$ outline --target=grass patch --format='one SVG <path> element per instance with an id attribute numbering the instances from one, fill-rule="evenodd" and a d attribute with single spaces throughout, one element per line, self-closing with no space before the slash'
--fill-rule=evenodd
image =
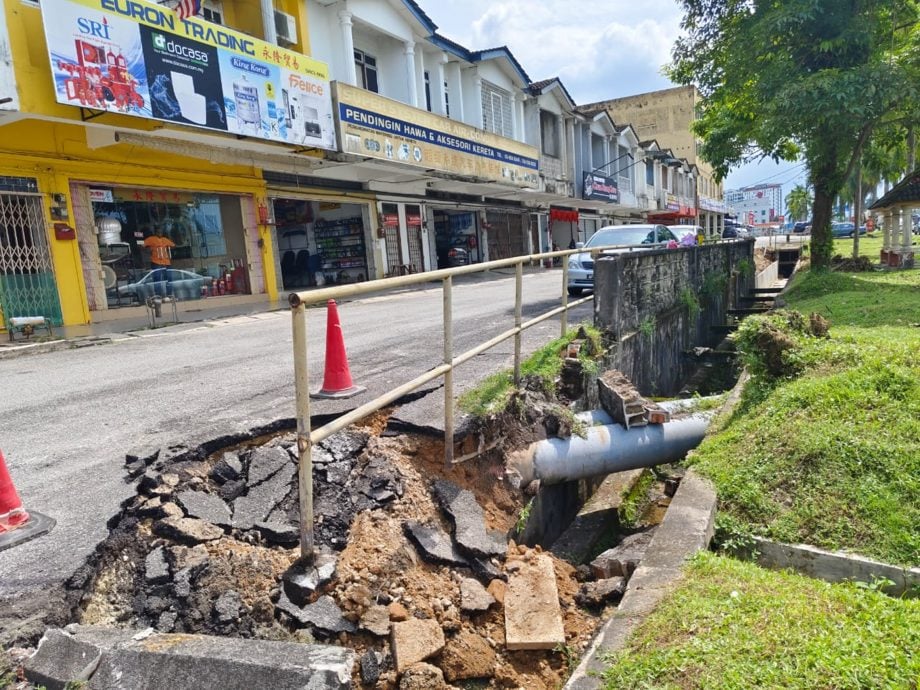
<path id="1" fill-rule="evenodd" d="M 603 679 L 605 688 L 718 688 L 916 688 L 920 667 L 920 600 L 898 600 L 851 584 L 832 585 L 786 572 L 767 571 L 751 564 L 702 552 L 687 566 L 687 578 L 638 628 L 623 650 L 609 657 Z"/>
<path id="2" fill-rule="evenodd" d="M 629 491 L 618 509 L 618 515 L 619 525 L 623 528 L 630 529 L 638 526 L 642 513 L 648 502 L 649 490 L 655 481 L 655 477 L 651 471 L 647 470 L 642 473 L 639 479 Z"/>
<path id="3" fill-rule="evenodd" d="M 555 383 L 560 373 L 563 362 L 562 354 L 569 344 L 578 337 L 579 331 L 583 329 L 589 341 L 580 351 L 579 358 L 590 372 L 598 369 L 594 358 L 603 351 L 601 331 L 586 323 L 568 331 L 565 336 L 552 341 L 523 360 L 521 364 L 521 377 L 533 377 L 540 381 L 547 395 L 552 396 L 555 392 Z M 486 377 L 480 384 L 462 394 L 456 402 L 461 410 L 471 415 L 481 417 L 504 410 L 513 389 L 513 371 L 509 369 Z"/>
<path id="4" fill-rule="evenodd" d="M 745 532 L 787 542 L 854 551 L 881 560 L 909 566 L 920 564 L 920 377 L 920 329 L 907 324 L 920 322 L 920 270 L 891 273 L 804 273 L 788 293 L 788 306 L 804 313 L 820 312 L 831 320 L 831 339 L 797 336 L 790 348 L 782 352 L 783 361 L 793 364 L 783 376 L 755 370 L 738 407 L 719 433 L 705 440 L 690 461 L 717 484 L 722 523 L 731 525 L 732 540 L 740 539 Z"/>

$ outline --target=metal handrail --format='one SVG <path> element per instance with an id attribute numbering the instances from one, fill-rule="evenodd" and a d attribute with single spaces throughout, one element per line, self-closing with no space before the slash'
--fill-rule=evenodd
<path id="1" fill-rule="evenodd" d="M 657 247 L 648 245 L 606 246 L 565 250 L 513 257 L 484 263 L 315 290 L 290 293 L 288 298 L 291 305 L 294 361 L 297 428 L 297 443 L 299 462 L 300 541 L 302 559 L 307 562 L 312 561 L 314 549 L 312 471 L 312 446 L 344 428 L 381 409 L 436 378 L 444 377 L 445 413 L 445 464 L 453 463 L 454 433 L 453 369 L 510 338 L 514 338 L 514 356 L 513 379 L 516 388 L 521 384 L 521 335 L 523 331 L 557 315 L 561 315 L 561 335 L 568 331 L 568 313 L 570 309 L 593 300 L 593 294 L 570 302 L 568 298 L 568 257 L 577 254 L 591 254 L 594 259 L 601 253 L 630 251 L 637 248 L 648 250 Z M 335 299 L 385 291 L 440 280 L 442 284 L 444 356 L 442 364 L 393 389 L 316 429 L 311 429 L 307 338 L 306 306 Z M 454 277 L 493 270 L 515 266 L 515 298 L 514 327 L 458 355 L 453 354 L 453 332 L 452 293 Z M 523 318 L 523 265 L 562 257 L 562 282 L 561 305 L 525 322 Z"/>

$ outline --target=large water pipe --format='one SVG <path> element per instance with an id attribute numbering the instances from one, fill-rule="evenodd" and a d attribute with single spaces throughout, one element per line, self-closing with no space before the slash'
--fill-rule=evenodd
<path id="1" fill-rule="evenodd" d="M 606 475 L 610 473 L 674 462 L 683 458 L 686 453 L 701 444 L 715 411 L 692 413 L 665 423 L 632 428 L 628 430 L 618 424 L 588 427 L 585 439 L 575 435 L 567 439 L 553 438 L 534 443 L 511 458 L 512 465 L 520 475 L 523 487 L 535 480 L 548 485 Z"/>

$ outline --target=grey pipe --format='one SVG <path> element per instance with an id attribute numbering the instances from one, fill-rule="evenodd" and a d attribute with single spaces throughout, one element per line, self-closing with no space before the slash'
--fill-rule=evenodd
<path id="1" fill-rule="evenodd" d="M 523 487 L 535 479 L 546 485 L 606 475 L 610 473 L 678 461 L 703 440 L 713 413 L 706 411 L 658 425 L 649 425 L 628 430 L 618 424 L 590 427 L 585 438 L 574 436 L 567 439 L 551 438 L 533 444 L 513 458 L 513 464 L 521 476 Z"/>
<path id="2" fill-rule="evenodd" d="M 673 414 L 677 414 L 685 412 L 694 407 L 701 402 L 715 401 L 723 396 L 707 396 L 705 397 L 667 400 L 656 403 L 662 408 Z M 610 425 L 615 423 L 611 416 L 603 409 L 597 409 L 595 410 L 584 411 L 575 414 L 575 418 L 589 426 Z"/>

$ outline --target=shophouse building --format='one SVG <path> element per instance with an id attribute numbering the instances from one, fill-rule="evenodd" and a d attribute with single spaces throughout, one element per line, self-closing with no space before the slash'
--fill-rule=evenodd
<path id="1" fill-rule="evenodd" d="M 725 208 L 721 183 L 715 180 L 711 166 L 699 156 L 700 145 L 691 128 L 698 115 L 699 95 L 694 87 L 683 86 L 611 99 L 583 106 L 584 113 L 606 110 L 615 121 L 630 123 L 643 140 L 656 140 L 662 148 L 669 149 L 675 158 L 683 160 L 687 163 L 678 170 L 675 180 L 669 172 L 665 186 L 669 189 L 665 207 L 649 213 L 649 219 L 667 223 L 685 223 L 702 225 L 709 235 L 720 234 L 724 226 Z M 690 188 L 685 188 L 684 178 L 690 183 Z"/>

